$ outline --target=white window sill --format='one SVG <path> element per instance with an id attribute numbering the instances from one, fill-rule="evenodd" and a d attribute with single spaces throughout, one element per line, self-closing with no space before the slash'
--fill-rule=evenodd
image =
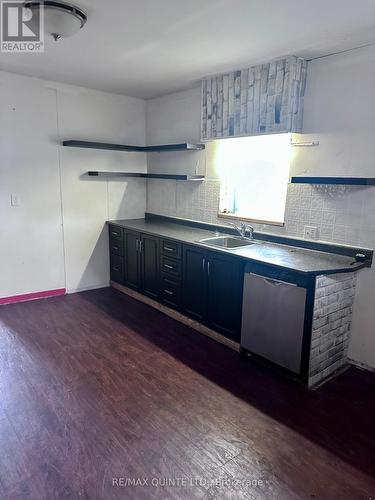
<path id="1" fill-rule="evenodd" d="M 279 222 L 264 220 L 250 218 L 228 213 L 222 213 L 218 212 L 218 218 L 229 219 L 243 221 L 256 223 L 261 224 L 272 225 L 281 227 L 285 226 L 285 222 Z"/>

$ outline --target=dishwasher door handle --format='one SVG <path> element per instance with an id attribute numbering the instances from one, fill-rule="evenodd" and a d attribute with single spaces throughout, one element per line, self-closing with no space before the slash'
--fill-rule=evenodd
<path id="1" fill-rule="evenodd" d="M 270 278 L 253 273 L 246 273 L 249 274 L 251 276 L 255 276 L 262 279 L 268 283 L 275 286 L 284 284 L 285 285 L 295 286 L 297 287 L 298 285 L 294 283 L 284 281 L 272 278 Z"/>

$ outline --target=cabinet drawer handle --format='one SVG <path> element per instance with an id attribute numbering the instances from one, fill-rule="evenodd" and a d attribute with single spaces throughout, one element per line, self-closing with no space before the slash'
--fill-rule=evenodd
<path id="1" fill-rule="evenodd" d="M 172 285 L 172 286 L 176 286 L 176 282 L 173 281 L 166 278 L 164 278 L 164 282 L 165 282 Z"/>
<path id="2" fill-rule="evenodd" d="M 117 232 L 113 231 L 110 233 L 114 236 L 118 236 L 121 235 Z"/>
<path id="3" fill-rule="evenodd" d="M 166 250 L 170 252 L 174 252 L 176 250 L 170 247 L 164 246 L 164 250 Z"/>
<path id="4" fill-rule="evenodd" d="M 174 268 L 175 267 L 167 264 L 164 264 L 164 267 L 168 269 L 172 269 L 173 271 Z"/>
<path id="5" fill-rule="evenodd" d="M 119 271 L 121 270 L 117 267 L 113 267 L 113 270 L 115 271 Z"/>
<path id="6" fill-rule="evenodd" d="M 175 294 L 171 291 L 167 289 L 162 290 L 169 295 L 173 295 Z"/>
<path id="7" fill-rule="evenodd" d="M 112 249 L 117 250 L 118 250 L 120 249 L 116 246 L 112 246 Z"/>

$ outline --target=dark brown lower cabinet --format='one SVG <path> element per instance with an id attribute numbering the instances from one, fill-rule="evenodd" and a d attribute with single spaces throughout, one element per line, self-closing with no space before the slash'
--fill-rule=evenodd
<path id="1" fill-rule="evenodd" d="M 192 245 L 183 245 L 178 242 L 162 239 L 158 237 L 119 227 L 110 225 L 110 266 L 111 280 L 133 289 L 184 313 L 199 322 L 203 323 L 227 337 L 238 341 L 240 337 L 243 279 L 243 263 L 241 259 Z"/>
<path id="2" fill-rule="evenodd" d="M 137 291 L 141 291 L 140 252 L 140 246 L 141 234 L 133 231 L 125 230 L 124 233 L 124 281 L 125 285 Z"/>
<path id="3" fill-rule="evenodd" d="M 183 312 L 191 317 L 230 338 L 239 342 L 240 336 L 243 282 L 243 264 L 240 259 L 215 252 L 207 251 L 198 247 L 190 246 L 184 246 L 183 275 Z"/>
<path id="4" fill-rule="evenodd" d="M 141 273 L 141 288 L 143 293 L 151 298 L 156 299 L 159 297 L 159 239 L 158 237 L 142 234 L 140 241 L 140 257 L 141 263 L 140 267 Z"/>
<path id="5" fill-rule="evenodd" d="M 207 266 L 208 282 L 208 289 L 207 296 L 208 300 L 207 311 L 207 318 L 209 326 L 215 330 L 232 339 L 238 341 L 240 340 L 241 317 L 242 305 L 243 279 L 244 272 L 243 265 L 240 259 L 222 255 L 214 252 L 209 252 L 208 262 Z"/>
<path id="6" fill-rule="evenodd" d="M 123 259 L 122 257 L 112 253 L 110 255 L 110 278 L 111 280 L 121 284 L 125 283 L 124 282 L 124 278 Z"/>
<path id="7" fill-rule="evenodd" d="M 207 260 L 208 252 L 198 247 L 185 245 L 183 248 L 183 312 L 199 322 L 206 322 L 207 318 L 207 286 L 208 282 L 207 269 Z"/>
<path id="8" fill-rule="evenodd" d="M 110 271 L 111 280 L 143 293 L 156 300 L 159 296 L 159 238 L 157 237 L 130 230 L 119 228 L 114 231 L 112 226 L 110 226 L 110 260 L 111 264 Z M 117 248 L 120 248 L 119 255 L 114 254 Z M 116 238 L 112 235 L 116 231 Z"/>
<path id="9" fill-rule="evenodd" d="M 180 279 L 167 273 L 161 272 L 160 281 L 160 295 L 161 301 L 167 306 L 179 310 L 181 307 L 181 284 Z"/>

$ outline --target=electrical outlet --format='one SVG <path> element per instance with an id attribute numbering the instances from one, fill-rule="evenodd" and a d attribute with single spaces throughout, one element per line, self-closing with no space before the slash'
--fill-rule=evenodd
<path id="1" fill-rule="evenodd" d="M 306 225 L 305 227 L 304 225 L 304 238 L 307 239 L 315 240 L 318 239 L 318 228 L 314 226 L 310 226 Z"/>

